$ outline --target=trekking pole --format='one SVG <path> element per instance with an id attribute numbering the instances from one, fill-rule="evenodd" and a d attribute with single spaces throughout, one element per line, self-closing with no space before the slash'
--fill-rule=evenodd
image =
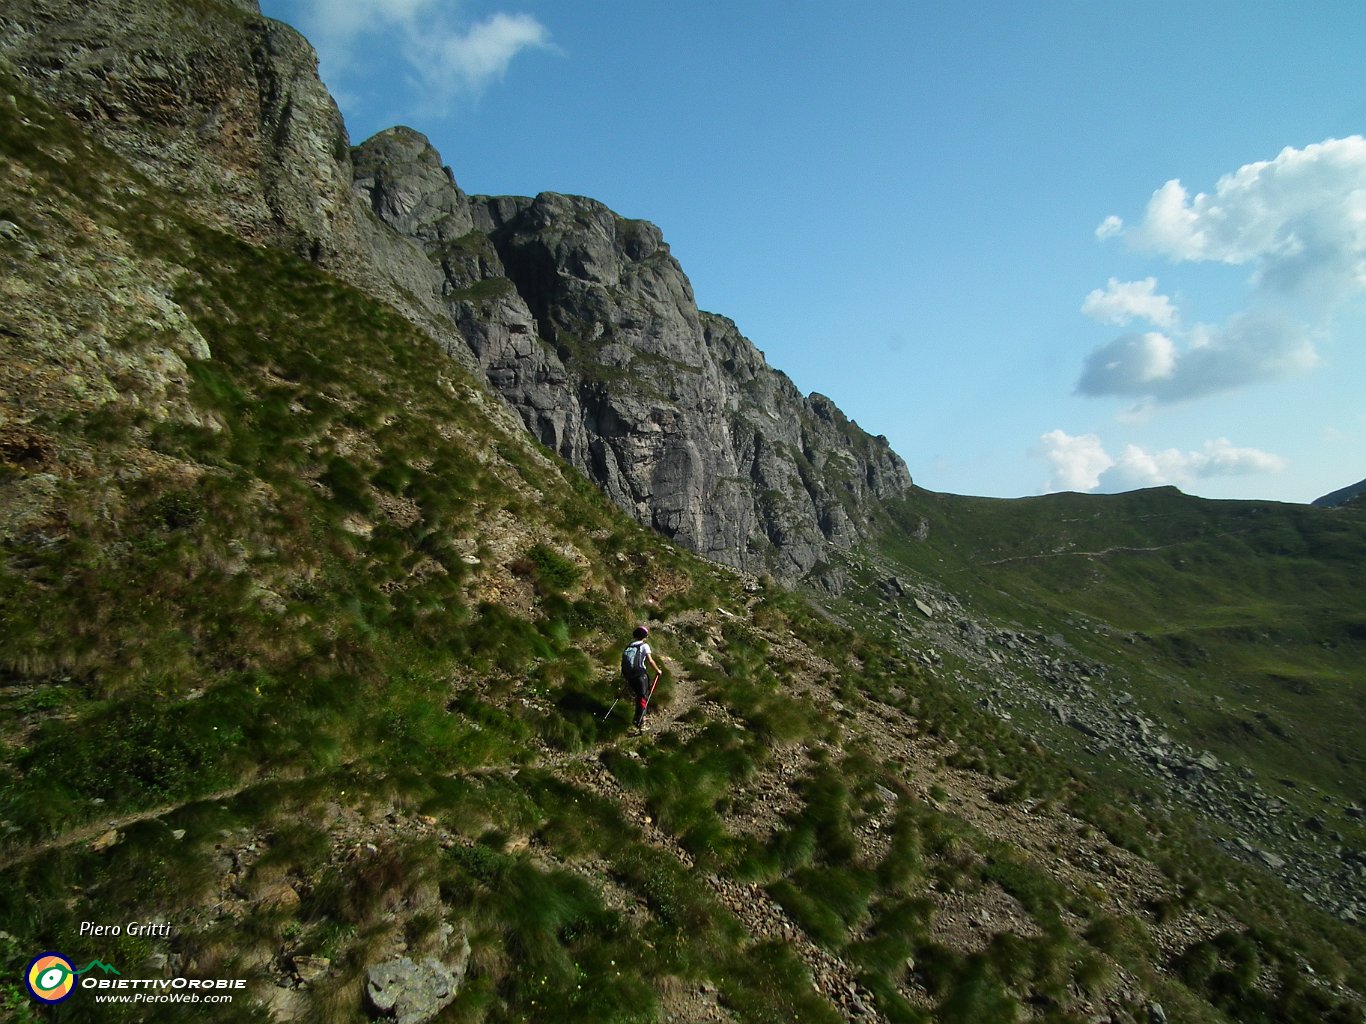
<path id="1" fill-rule="evenodd" d="M 602 721 L 605 722 L 615 708 L 620 698 L 618 697 L 613 703 L 609 710 L 603 717 Z"/>

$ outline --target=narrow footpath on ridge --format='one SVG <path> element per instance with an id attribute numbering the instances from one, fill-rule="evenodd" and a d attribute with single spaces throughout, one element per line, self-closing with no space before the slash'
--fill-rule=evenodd
<path id="1" fill-rule="evenodd" d="M 278 781 L 284 776 L 275 776 L 270 779 L 252 778 L 229 788 L 187 799 L 88 823 L 36 843 L 0 854 L 0 871 L 50 852 L 66 848 L 84 842 L 91 842 L 99 847 L 117 842 L 118 832 L 134 824 L 159 818 L 194 804 L 229 800 L 266 781 Z"/>
<path id="2" fill-rule="evenodd" d="M 884 1024 L 886 1018 L 877 1011 L 873 995 L 859 984 L 853 968 L 815 943 L 758 883 L 747 884 L 708 872 L 702 877 L 720 902 L 741 921 L 754 942 L 781 941 L 799 957 L 810 972 L 814 986 L 849 1017 L 870 1024 Z M 649 845 L 673 857 L 689 870 L 699 870 L 693 858 L 674 836 L 658 827 L 643 796 L 623 787 L 602 761 L 602 753 L 622 746 L 620 739 L 598 743 L 580 752 L 568 753 L 546 747 L 541 765 L 559 770 L 573 768 L 572 781 L 616 805 Z M 627 757 L 640 757 L 635 745 L 650 743 L 654 737 L 673 731 L 688 736 L 701 728 L 689 713 L 700 708 L 707 717 L 737 721 L 726 707 L 702 695 L 696 682 L 678 662 L 669 659 L 661 687 L 668 687 L 667 702 L 651 706 L 643 734 L 628 736 Z M 723 1021 L 732 1019 L 724 1009 L 713 1001 L 704 1007 L 705 1016 L 696 1019 Z"/>

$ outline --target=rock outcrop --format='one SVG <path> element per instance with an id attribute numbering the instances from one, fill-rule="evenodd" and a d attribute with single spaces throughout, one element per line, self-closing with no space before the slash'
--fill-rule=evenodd
<path id="1" fill-rule="evenodd" d="M 393 1018 L 400 1024 L 425 1024 L 454 1001 L 464 979 L 471 951 L 468 939 L 462 934 L 452 962 L 448 963 L 433 956 L 418 961 L 406 956 L 399 956 L 371 966 L 366 971 L 365 994 L 369 1003 L 382 1018 Z"/>
<path id="2" fill-rule="evenodd" d="M 369 140 L 356 150 L 357 189 L 386 224 L 422 244 L 443 275 L 446 306 L 486 376 L 537 438 L 594 479 L 618 505 L 668 536 L 724 564 L 796 577 L 821 567 L 831 547 L 844 548 L 867 535 L 879 501 L 910 487 L 910 473 L 885 440 L 865 434 L 822 395 L 802 396 L 727 319 L 698 310 L 689 281 L 654 224 L 623 218 L 595 200 L 546 192 L 534 197 L 466 197 L 425 138 L 408 128 L 394 128 Z"/>
<path id="3" fill-rule="evenodd" d="M 884 603 L 883 614 L 916 642 L 920 662 L 938 669 L 955 664 L 954 680 L 967 691 L 978 690 L 977 707 L 1033 733 L 1040 743 L 1057 733 L 1036 724 L 1045 718 L 1078 735 L 1088 757 L 1119 764 L 1147 776 L 1156 791 L 1180 806 L 1191 808 L 1232 831 L 1219 845 L 1235 857 L 1268 867 L 1284 882 L 1349 922 L 1366 918 L 1359 882 L 1366 874 L 1366 857 L 1336 833 L 1328 834 L 1322 818 L 1297 819 L 1291 804 L 1259 783 L 1252 770 L 1221 760 L 1213 752 L 1180 742 L 1130 691 L 1131 681 L 1119 667 L 1082 656 L 1063 636 L 1003 626 L 974 616 L 956 597 L 929 580 L 906 581 L 887 575 L 873 584 Z M 1262 729 L 1281 736 L 1283 729 L 1271 713 L 1258 709 L 1239 724 L 1246 734 Z M 1132 644 L 1149 642 L 1141 633 L 1127 637 Z M 1361 816 L 1350 806 L 1343 809 L 1348 817 Z M 1281 778 L 1280 784 L 1288 788 L 1300 785 Z"/>
<path id="4" fill-rule="evenodd" d="M 316 74 L 316 54 L 298 32 L 262 16 L 253 1 L 170 5 L 143 0 L 14 0 L 0 17 L 0 54 L 35 86 L 156 182 L 186 200 L 199 216 L 254 243 L 288 248 L 397 308 L 462 364 L 481 371 L 535 437 L 583 471 L 636 519 L 718 562 L 790 578 L 815 574 L 834 587 L 839 577 L 825 572 L 830 554 L 868 535 L 882 500 L 907 490 L 911 476 L 884 438 L 869 437 L 821 395 L 802 396 L 726 318 L 698 311 L 689 281 L 654 224 L 620 217 L 598 201 L 546 192 L 534 198 L 466 196 L 423 135 L 406 128 L 390 129 L 352 150 L 340 114 Z"/>
<path id="5" fill-rule="evenodd" d="M 39 94 L 65 111 L 146 175 L 156 187 L 176 194 L 201 220 L 257 244 L 287 248 L 398 309 L 458 357 L 465 351 L 439 302 L 439 275 L 420 250 L 380 225 L 354 193 L 349 138 L 339 110 L 317 75 L 317 54 L 293 28 L 261 16 L 256 0 L 173 4 L 143 0 L 103 0 L 96 4 L 64 0 L 12 0 L 0 12 L 0 59 L 11 64 Z"/>

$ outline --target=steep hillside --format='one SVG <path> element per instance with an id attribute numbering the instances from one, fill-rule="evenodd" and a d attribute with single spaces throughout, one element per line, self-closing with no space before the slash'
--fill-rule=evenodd
<path id="1" fill-rule="evenodd" d="M 395 308 L 455 354 L 464 347 L 439 302 L 440 279 L 420 250 L 399 240 L 374 220 L 362 199 L 353 192 L 347 131 L 336 105 L 317 76 L 317 57 L 309 43 L 288 26 L 261 17 L 256 0 L 194 0 L 173 4 L 158 0 L 104 0 L 96 4 L 62 0 L 11 0 L 0 13 L 0 54 L 39 92 L 186 205 L 198 219 L 255 243 L 276 245 L 310 260 Z"/>
<path id="2" fill-rule="evenodd" d="M 1029 608 L 1018 579 L 919 577 L 857 629 L 771 582 L 702 560 L 642 526 L 524 428 L 429 298 L 365 279 L 365 246 L 301 244 L 295 216 L 336 191 L 336 179 L 278 150 L 279 166 L 225 166 L 221 195 L 207 170 L 237 150 L 136 143 L 259 123 L 244 82 L 279 100 L 272 54 L 308 63 L 297 36 L 255 18 L 250 4 L 119 2 L 96 5 L 19 2 L 0 15 L 5 54 L 27 56 L 0 71 L 0 947 L 0 1013 L 15 1020 L 878 1021 L 1358 1021 L 1366 1008 L 1366 941 L 1261 871 L 1225 856 L 1181 818 L 1040 744 L 957 694 L 958 665 L 914 633 L 916 586 L 933 615 L 975 603 L 968 630 Z M 944 574 L 970 565 L 964 504 L 914 493 L 899 511 L 909 528 L 881 557 L 911 568 L 930 551 Z M 667 669 L 644 736 L 628 735 L 615 668 L 624 634 L 645 620 Z M 44 951 L 63 952 L 82 975 L 69 1001 L 44 1009 L 25 993 L 28 966 Z M 381 235 L 430 281 L 428 258 L 359 205 L 333 223 Z M 200 980 L 241 980 L 231 1002 L 189 1006 L 169 1000 Z M 705 341 L 739 366 L 749 358 L 722 321 L 699 314 Z M 1022 678 L 1039 665 L 1031 640 L 1012 638 L 993 662 Z M 256 182 L 293 181 L 302 205 L 255 206 Z M 313 122 L 302 102 L 268 134 L 244 136 L 245 153 Z M 497 235 L 550 195 L 486 230 L 488 268 L 522 242 Z M 218 120 L 177 115 L 186 94 L 208 115 L 215 76 L 233 85 Z M 977 522 L 989 560 L 1034 556 Z M 854 445 L 867 443 L 826 403 L 808 406 Z M 141 46 L 121 52 L 107 34 L 131 33 Z M 143 121 L 159 97 L 170 127 Z"/>
<path id="3" fill-rule="evenodd" d="M 344 123 L 316 73 L 316 58 L 306 40 L 283 24 L 262 17 L 252 0 L 181 4 L 158 0 L 17 0 L 0 15 L 0 49 L 38 90 L 183 201 L 200 219 L 251 241 L 285 247 L 398 310 L 464 366 L 480 369 L 537 438 L 589 475 L 630 515 L 703 554 L 731 565 L 793 578 L 813 573 L 837 590 L 826 555 L 869 537 L 882 498 L 896 496 L 911 484 L 905 466 L 883 439 L 869 437 L 821 396 L 802 397 L 727 320 L 699 312 L 686 277 L 653 225 L 620 217 L 593 200 L 562 196 L 469 198 L 420 133 L 394 128 L 352 151 Z"/>
<path id="4" fill-rule="evenodd" d="M 932 648 L 988 709 L 1011 717 L 1029 732 L 1111 777 L 1136 781 L 1172 805 L 1197 812 L 1234 853 L 1262 864 L 1351 921 L 1366 916 L 1362 879 L 1366 840 L 1360 808 L 1366 789 L 1359 725 L 1366 713 L 1366 625 L 1361 606 L 1361 571 L 1366 562 L 1366 517 L 1358 507 L 1329 510 L 1273 503 L 1204 501 L 1168 488 L 1107 497 L 1066 494 L 1011 502 L 917 492 L 893 512 L 900 525 L 884 540 L 883 555 L 862 573 L 864 605 L 881 614 L 899 608 L 904 635 Z"/>

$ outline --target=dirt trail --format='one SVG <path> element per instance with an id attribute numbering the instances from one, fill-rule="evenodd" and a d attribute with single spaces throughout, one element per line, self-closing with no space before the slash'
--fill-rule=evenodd
<path id="1" fill-rule="evenodd" d="M 723 905 L 739 919 L 756 942 L 783 941 L 803 961 L 820 991 L 852 1019 L 880 1024 L 886 1019 L 876 1010 L 872 995 L 860 986 L 851 967 L 813 942 L 764 889 L 756 884 L 745 884 L 708 872 L 702 877 Z M 601 760 L 601 752 L 618 744 L 606 743 L 576 754 L 555 754 L 546 759 L 557 767 L 576 764 L 575 782 L 601 797 L 610 800 L 639 831 L 649 845 L 674 857 L 687 869 L 696 870 L 695 861 L 678 840 L 657 826 L 643 797 L 622 787 Z M 696 703 L 696 689 L 689 683 L 683 689 L 692 691 L 694 698 L 653 723 L 652 728 L 657 731 L 667 728 Z"/>
<path id="2" fill-rule="evenodd" d="M 63 849 L 83 842 L 94 841 L 112 832 L 116 833 L 130 825 L 157 818 L 195 804 L 230 799 L 268 780 L 254 778 L 230 788 L 172 803 L 86 824 L 38 843 L 0 853 L 0 871 L 55 850 Z"/>

